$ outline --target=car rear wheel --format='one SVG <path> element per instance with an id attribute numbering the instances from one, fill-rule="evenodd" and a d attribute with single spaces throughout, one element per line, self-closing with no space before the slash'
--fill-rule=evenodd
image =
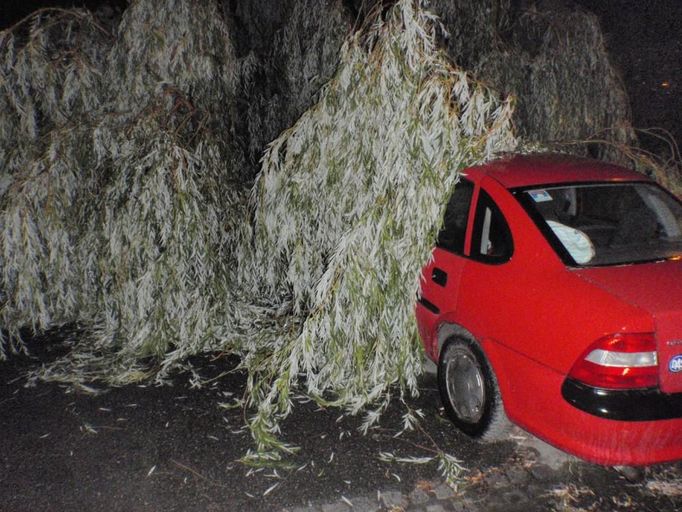
<path id="1" fill-rule="evenodd" d="M 510 424 L 504 411 L 496 378 L 484 354 L 476 342 L 463 338 L 455 337 L 447 340 L 441 351 L 438 369 L 438 381 L 441 398 L 446 412 L 456 427 L 471 437 L 484 441 L 494 441 L 503 439 L 509 428 Z"/>

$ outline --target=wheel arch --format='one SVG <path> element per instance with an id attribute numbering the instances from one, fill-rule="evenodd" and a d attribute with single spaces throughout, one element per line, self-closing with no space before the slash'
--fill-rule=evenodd
<path id="1" fill-rule="evenodd" d="M 498 345 L 495 341 L 484 337 L 482 338 L 475 335 L 470 331 L 461 325 L 455 322 L 448 321 L 441 324 L 438 329 L 436 338 L 437 348 L 436 361 L 439 360 L 442 348 L 448 339 L 454 336 L 469 339 L 477 344 L 487 359 L 491 370 L 496 380 L 505 412 L 509 414 L 508 410 L 512 400 L 510 400 L 511 389 L 510 388 L 511 384 L 507 374 L 507 369 L 504 363 L 504 357 Z"/>
<path id="2" fill-rule="evenodd" d="M 458 324 L 447 323 L 440 326 L 437 332 L 438 352 L 438 376 L 439 390 L 444 409 L 457 428 L 474 438 L 484 442 L 496 441 L 506 439 L 511 424 L 506 413 L 507 409 L 504 399 L 497 368 L 483 345 L 470 331 Z M 469 357 L 455 354 L 463 348 L 477 363 L 479 373 L 478 382 L 485 382 L 485 392 L 480 403 L 486 404 L 481 416 L 470 424 L 465 412 L 472 409 L 466 405 L 462 411 L 457 404 L 467 403 L 466 398 L 462 401 L 454 396 L 462 397 L 471 393 L 477 386 L 459 385 L 452 389 L 449 384 L 453 381 L 448 370 L 453 360 L 463 360 Z M 462 375 L 470 373 L 465 369 Z M 454 347 L 451 351 L 448 347 Z"/>
<path id="3" fill-rule="evenodd" d="M 459 324 L 451 322 L 444 322 L 439 327 L 437 333 L 437 351 L 436 358 L 439 358 L 442 349 L 445 343 L 450 337 L 454 336 L 466 338 L 476 342 L 483 349 L 479 340 L 468 330 Z M 486 351 L 483 352 L 487 355 Z"/>

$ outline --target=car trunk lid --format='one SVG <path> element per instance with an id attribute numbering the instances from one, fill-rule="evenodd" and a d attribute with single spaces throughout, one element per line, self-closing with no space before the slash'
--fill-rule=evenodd
<path id="1" fill-rule="evenodd" d="M 659 380 L 661 390 L 666 393 L 682 392 L 682 261 L 663 261 L 661 262 L 618 266 L 586 268 L 575 271 L 582 278 L 627 302 L 643 309 L 652 315 L 655 323 L 659 368 Z"/>

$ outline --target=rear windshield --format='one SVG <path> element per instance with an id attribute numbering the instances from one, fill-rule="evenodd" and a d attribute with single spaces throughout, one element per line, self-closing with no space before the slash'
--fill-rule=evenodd
<path id="1" fill-rule="evenodd" d="M 682 257 L 682 204 L 668 192 L 651 183 L 593 183 L 540 187 L 518 190 L 515 194 L 532 216 L 551 244 L 568 265 L 597 266 L 642 262 Z"/>

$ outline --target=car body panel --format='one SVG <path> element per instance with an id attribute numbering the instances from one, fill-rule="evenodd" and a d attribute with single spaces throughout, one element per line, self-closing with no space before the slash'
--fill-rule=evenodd
<path id="1" fill-rule="evenodd" d="M 682 354 L 682 280 L 682 262 L 650 263 L 613 267 L 575 268 L 567 267 L 514 195 L 514 188 L 547 183 L 602 181 L 646 181 L 645 177 L 619 167 L 573 158 L 548 156 L 539 158 L 517 157 L 466 170 L 464 174 L 476 187 L 469 216 L 464 253 L 459 255 L 435 248 L 432 260 L 423 270 L 421 298 L 415 309 L 420 333 L 428 356 L 436 362 L 445 333 L 465 332 L 478 341 L 496 373 L 505 410 L 510 419 L 537 436 L 567 451 L 594 462 L 605 464 L 648 464 L 682 459 L 682 418 L 647 421 L 619 421 L 596 416 L 577 408 L 562 397 L 562 387 L 572 366 L 590 344 L 607 334 L 657 332 L 661 391 L 668 394 L 682 392 L 682 372 L 670 372 L 664 365 L 677 365 L 676 356 Z M 508 261 L 491 265 L 472 256 L 471 245 L 473 217 L 480 188 L 485 190 L 502 212 L 513 235 L 513 253 Z M 434 267 L 448 275 L 445 286 L 434 284 L 432 277 Z"/>
<path id="2" fill-rule="evenodd" d="M 610 465 L 645 465 L 682 460 L 682 444 L 680 437 L 682 430 L 682 418 L 652 421 L 617 421 L 600 418 L 578 410 L 560 398 L 560 390 L 566 375 L 538 363 L 501 345 L 488 342 L 484 346 L 493 366 L 506 376 L 520 375 L 534 378 L 505 378 L 504 389 L 502 379 L 498 378 L 506 412 L 511 421 L 552 445 L 594 463 Z"/>
<path id="3" fill-rule="evenodd" d="M 464 174 L 476 173 L 480 175 L 486 175 L 498 181 L 503 187 L 510 189 L 535 185 L 545 185 L 565 183 L 577 183 L 616 181 L 651 181 L 642 175 L 633 171 L 608 163 L 578 158 L 572 156 L 551 154 L 530 156 L 522 155 L 515 155 L 508 158 L 500 159 L 479 167 L 476 171 L 469 169 Z"/>
<path id="4" fill-rule="evenodd" d="M 674 358 L 682 356 L 682 294 L 679 287 L 682 282 L 682 260 L 647 263 L 629 266 L 626 273 L 619 267 L 601 267 L 576 270 L 577 275 L 629 303 L 640 307 L 650 313 L 654 319 L 657 341 L 660 366 L 659 380 L 661 390 L 668 393 L 682 392 L 682 371 L 670 371 L 670 363 Z"/>

